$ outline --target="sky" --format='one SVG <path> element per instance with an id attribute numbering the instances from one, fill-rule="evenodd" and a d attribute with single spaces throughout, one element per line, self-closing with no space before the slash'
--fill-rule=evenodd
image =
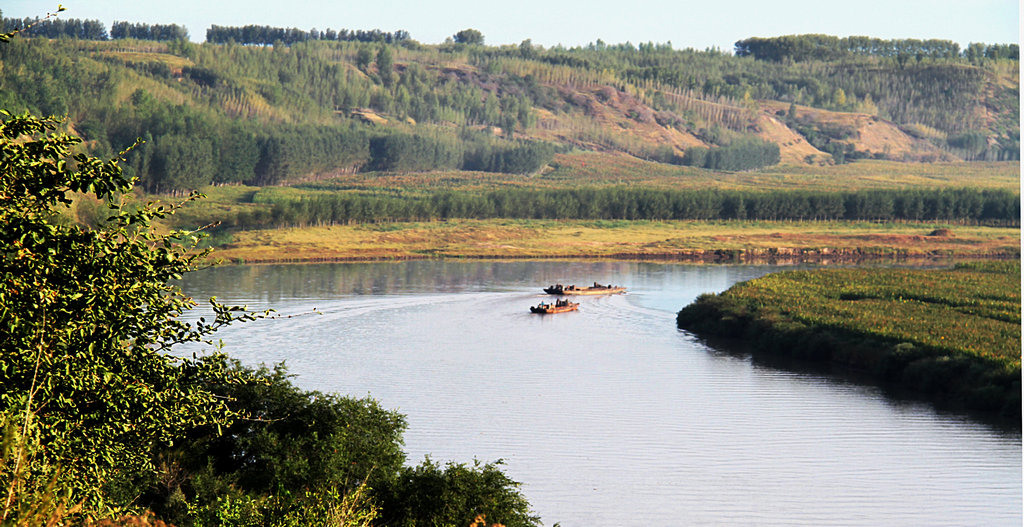
<path id="1" fill-rule="evenodd" d="M 519 0 L 511 2 L 489 2 L 485 0 L 288 0 L 175 0 L 171 1 L 81 0 L 0 0 L 3 17 L 16 18 L 41 16 L 56 9 L 59 2 L 65 6 L 64 18 L 97 19 L 109 26 L 114 21 L 185 25 L 193 41 L 203 41 L 209 25 L 238 26 L 250 24 L 307 29 L 379 29 L 383 31 L 407 30 L 413 39 L 425 44 L 437 44 L 462 29 L 473 28 L 482 32 L 488 45 L 517 44 L 528 38 L 534 45 L 580 47 L 600 39 L 609 44 L 650 42 L 671 44 L 675 49 L 719 49 L 730 53 L 737 39 L 813 33 L 843 36 L 859 35 L 881 38 L 933 38 L 956 41 L 963 46 L 971 42 L 996 43 L 1018 43 L 1020 31 L 1019 0 L 850 0 L 842 2 L 827 0 Z"/>

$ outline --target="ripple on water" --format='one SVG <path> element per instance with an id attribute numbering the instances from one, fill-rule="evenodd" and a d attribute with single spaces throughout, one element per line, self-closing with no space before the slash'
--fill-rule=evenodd
<path id="1" fill-rule="evenodd" d="M 456 263 L 440 267 L 413 262 L 387 267 L 362 266 L 353 274 L 362 283 L 377 283 L 375 269 L 392 278 L 393 288 L 373 294 L 306 293 L 289 296 L 256 289 L 241 293 L 250 298 L 282 298 L 274 307 L 283 313 L 305 313 L 315 306 L 322 313 L 254 323 L 222 332 L 228 351 L 246 362 L 286 362 L 303 388 L 373 397 L 407 415 L 406 451 L 412 464 L 429 454 L 436 460 L 506 459 L 506 472 L 525 485 L 523 490 L 547 525 L 559 521 L 563 526 L 684 525 L 1015 525 L 1021 524 L 1021 435 L 997 432 L 962 418 L 937 414 L 924 404 L 892 402 L 875 389 L 815 375 L 783 371 L 752 363 L 749 359 L 713 350 L 674 326 L 676 302 L 764 272 L 760 269 L 629 264 L 611 265 L 489 262 L 485 269 L 467 262 L 465 282 Z M 595 269 L 622 274 L 593 276 L 596 281 L 632 284 L 627 295 L 580 298 L 579 312 L 549 316 L 531 315 L 527 308 L 551 297 L 539 294 L 536 286 L 571 277 L 584 284 Z M 287 271 L 305 284 L 330 284 L 331 291 L 350 290 L 345 266 L 305 266 Z M 414 280 L 431 280 L 435 271 L 443 273 L 445 291 Z M 301 275 L 328 272 L 331 279 Z M 192 291 L 199 298 L 217 290 Z"/>

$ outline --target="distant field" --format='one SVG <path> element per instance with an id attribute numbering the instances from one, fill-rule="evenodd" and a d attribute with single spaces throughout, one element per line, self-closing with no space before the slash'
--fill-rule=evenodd
<path id="1" fill-rule="evenodd" d="M 858 254 L 916 257 L 1020 257 L 1020 228 L 971 226 L 936 223 L 689 221 L 500 220 L 496 219 L 349 225 L 221 232 L 212 240 L 222 258 L 250 261 L 448 257 L 644 257 L 707 259 L 714 253 L 785 256 L 804 253 L 850 259 Z M 900 188 L 913 189 L 962 188 L 1003 189 L 1019 193 L 1019 162 L 926 164 L 867 161 L 828 167 L 780 166 L 753 172 L 723 173 L 666 165 L 613 154 L 575 153 L 557 155 L 553 169 L 538 175 L 450 172 L 406 174 L 360 173 L 343 175 L 287 186 L 262 187 L 230 186 L 206 188 L 207 198 L 194 203 L 174 217 L 179 225 L 195 226 L 223 220 L 228 226 L 241 215 L 270 211 L 272 202 L 345 192 L 386 196 L 425 196 L 441 191 L 481 193 L 503 188 L 534 189 L 616 186 L 663 189 L 798 190 L 847 191 Z M 928 236 L 933 230 L 949 228 L 953 236 Z"/>
<path id="2" fill-rule="evenodd" d="M 833 166 L 779 165 L 747 172 L 719 172 L 660 164 L 629 157 L 595 153 L 578 153 L 555 156 L 560 168 L 538 178 L 547 181 L 559 181 L 565 184 L 638 184 L 655 187 L 688 188 L 714 188 L 744 190 L 767 190 L 850 191 L 871 189 L 968 187 L 1019 190 L 1020 162 L 966 163 L 905 163 L 890 161 L 860 160 L 854 163 Z"/>
<path id="3" fill-rule="evenodd" d="M 228 219 L 237 213 L 262 208 L 277 200 L 319 196 L 341 192 L 391 196 L 421 196 L 443 191 L 482 193 L 502 189 L 535 189 L 548 190 L 580 188 L 623 187 L 674 190 L 722 189 L 752 192 L 786 190 L 839 192 L 886 189 L 931 189 L 954 188 L 997 189 L 1020 193 L 1019 162 L 965 163 L 900 163 L 888 161 L 865 161 L 839 166 L 812 167 L 801 165 L 782 165 L 757 171 L 729 173 L 660 164 L 622 155 L 594 153 L 558 154 L 552 168 L 535 176 L 477 172 L 446 171 L 422 173 L 361 173 L 327 176 L 289 186 L 255 187 L 237 185 L 205 188 L 206 198 L 191 205 L 180 214 L 188 223 L 203 224 L 210 221 Z"/>
<path id="4" fill-rule="evenodd" d="M 778 259 L 808 257 L 843 260 L 884 257 L 971 258 L 1000 256 L 1019 259 L 1020 229 L 1012 228 L 927 224 L 851 222 L 699 222 L 507 220 L 454 220 L 441 222 L 395 223 L 244 231 L 232 233 L 215 251 L 215 257 L 246 262 L 279 261 L 359 260 L 446 257 L 499 258 L 591 257 L 606 258 L 672 258 L 715 260 L 724 257 Z M 951 230 L 938 236 L 929 235 L 942 228 Z"/>
<path id="5" fill-rule="evenodd" d="M 1020 191 L 1020 162 L 905 163 L 890 161 L 862 160 L 849 164 L 832 166 L 780 165 L 748 172 L 721 172 L 652 162 L 625 155 L 589 152 L 557 154 L 550 168 L 534 175 L 519 175 L 483 172 L 446 171 L 408 174 L 384 173 L 361 173 L 338 175 L 323 175 L 319 179 L 295 184 L 299 188 L 314 190 L 361 190 L 365 191 L 400 190 L 404 192 L 447 190 L 456 191 L 485 191 L 506 188 L 527 188 L 554 189 L 601 186 L 637 185 L 650 188 L 701 189 L 711 188 L 754 191 L 767 190 L 848 191 L 875 189 L 926 189 L 960 187 Z"/>

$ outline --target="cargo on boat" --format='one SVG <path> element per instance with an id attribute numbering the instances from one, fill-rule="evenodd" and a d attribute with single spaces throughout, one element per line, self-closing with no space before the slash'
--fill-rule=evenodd
<path id="1" fill-rule="evenodd" d="M 531 306 L 530 309 L 532 313 L 548 314 L 574 311 L 578 310 L 579 304 L 565 300 L 558 300 L 554 303 L 549 303 L 543 302 L 536 306 Z"/>
<path id="2" fill-rule="evenodd" d="M 610 285 L 601 285 L 595 282 L 593 286 L 582 287 L 578 287 L 574 285 L 563 286 L 562 284 L 555 284 L 543 289 L 545 293 L 556 295 L 598 295 L 622 293 L 626 291 L 625 287 Z"/>

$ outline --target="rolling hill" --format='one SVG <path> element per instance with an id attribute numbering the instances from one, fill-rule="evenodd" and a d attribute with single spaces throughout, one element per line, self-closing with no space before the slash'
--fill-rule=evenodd
<path id="1" fill-rule="evenodd" d="M 715 51 L 676 50 L 661 44 L 541 48 L 530 44 L 494 47 L 472 44 L 423 45 L 400 33 L 362 32 L 347 40 L 305 37 L 291 41 L 204 43 L 129 39 L 99 40 L 21 36 L 0 50 L 0 108 L 68 116 L 68 127 L 83 136 L 93 153 L 111 156 L 143 139 L 127 156 L 127 168 L 151 192 L 175 192 L 214 183 L 278 184 L 367 171 L 410 173 L 455 170 L 528 174 L 551 170 L 553 154 L 592 151 L 594 163 L 626 156 L 668 166 L 684 165 L 700 169 L 739 171 L 780 163 L 795 166 L 825 166 L 872 158 L 905 162 L 999 161 L 1019 159 L 1019 64 L 1015 46 L 994 45 L 959 54 L 931 41 L 893 41 L 902 54 L 835 50 L 786 58 L 730 55 Z M 818 42 L 821 36 L 788 37 Z"/>

